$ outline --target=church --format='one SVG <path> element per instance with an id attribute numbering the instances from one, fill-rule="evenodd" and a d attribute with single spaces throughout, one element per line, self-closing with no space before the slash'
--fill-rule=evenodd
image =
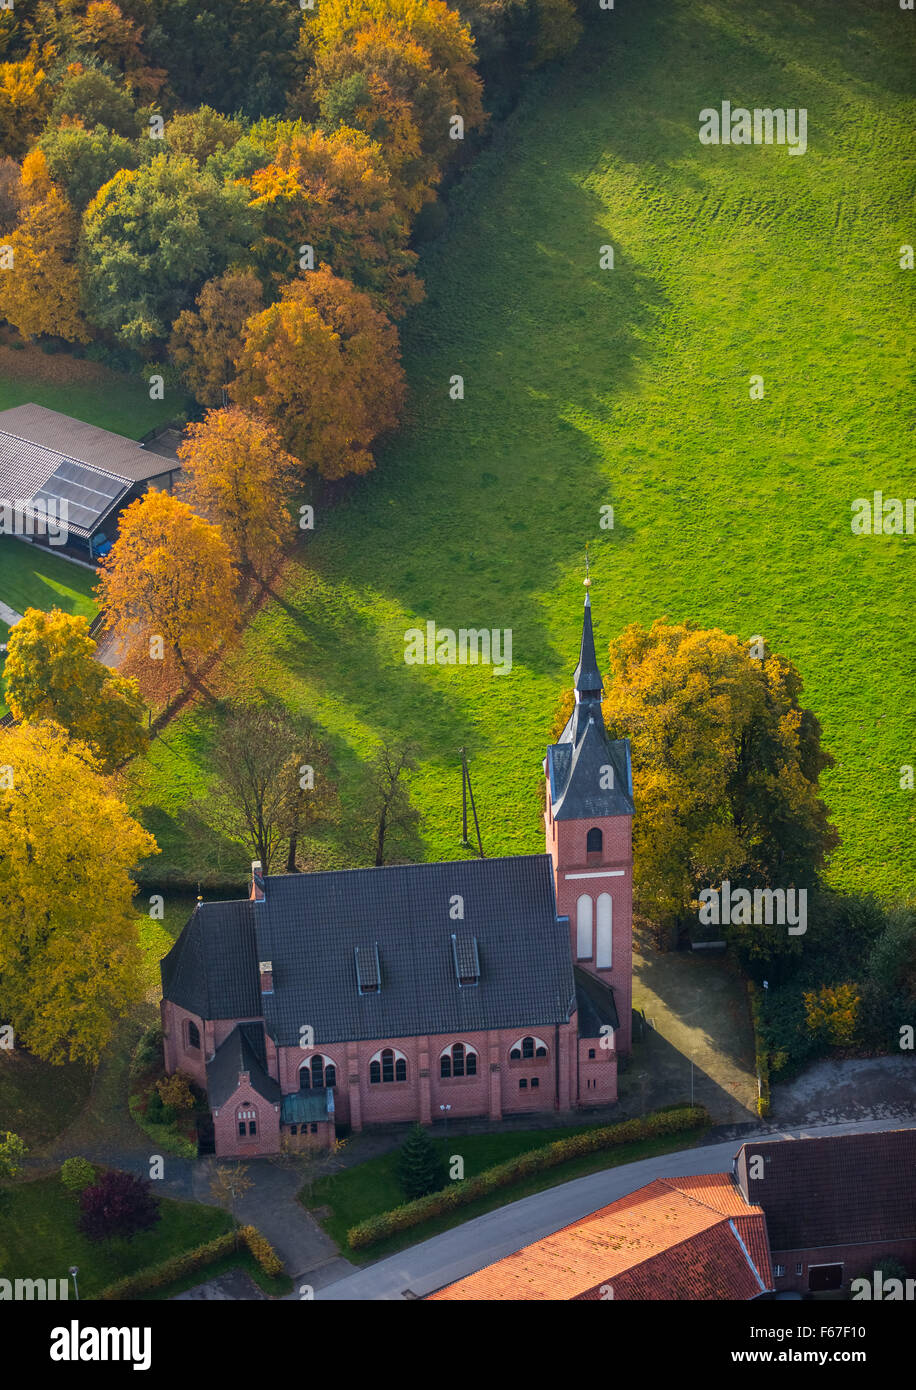
<path id="1" fill-rule="evenodd" d="M 632 933 L 632 786 L 629 743 L 608 738 L 601 710 L 603 687 L 595 652 L 590 601 L 586 594 L 573 714 L 544 761 L 546 850 L 544 854 L 299 874 L 264 875 L 255 861 L 247 899 L 199 904 L 161 965 L 165 1068 L 188 1076 L 207 1091 L 212 1116 L 212 1148 L 218 1156 L 243 1157 L 333 1144 L 336 1134 L 375 1125 L 453 1118 L 488 1117 L 603 1107 L 617 1100 L 617 1061 L 631 1049 Z"/>

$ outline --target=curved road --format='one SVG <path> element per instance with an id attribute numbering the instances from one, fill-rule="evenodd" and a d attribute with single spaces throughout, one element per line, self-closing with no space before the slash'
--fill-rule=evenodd
<path id="1" fill-rule="evenodd" d="M 916 1118 L 882 1121 L 871 1120 L 781 1131 L 770 1129 L 721 1143 L 685 1150 L 602 1171 L 544 1191 L 488 1213 L 314 1292 L 315 1300 L 400 1300 L 408 1290 L 414 1295 L 426 1294 L 508 1255 L 656 1179 L 730 1170 L 732 1159 L 742 1143 L 754 1138 L 791 1139 L 916 1127 Z M 305 1296 L 303 1275 L 291 1297 L 297 1300 Z"/>

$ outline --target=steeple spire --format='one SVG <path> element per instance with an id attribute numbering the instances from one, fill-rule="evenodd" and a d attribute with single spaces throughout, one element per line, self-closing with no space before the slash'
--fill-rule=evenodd
<path id="1" fill-rule="evenodd" d="M 593 634 L 589 591 L 590 586 L 588 550 L 586 546 L 586 576 L 584 583 L 587 591 L 585 596 L 582 634 L 579 661 L 574 674 L 574 685 L 577 703 L 586 700 L 600 700 L 603 693 L 603 683 L 598 667 Z"/>

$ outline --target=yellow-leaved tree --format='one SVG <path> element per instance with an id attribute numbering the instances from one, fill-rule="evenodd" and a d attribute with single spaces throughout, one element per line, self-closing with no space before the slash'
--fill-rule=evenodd
<path id="1" fill-rule="evenodd" d="M 189 426 L 178 453 L 184 468 L 179 494 L 201 515 L 220 526 L 223 537 L 245 573 L 264 580 L 275 570 L 284 550 L 296 536 L 290 513 L 289 498 L 301 470 L 297 460 L 283 448 L 277 431 L 264 421 L 236 407 L 208 411 L 204 420 Z"/>
<path id="2" fill-rule="evenodd" d="M 13 1027 L 16 1038 L 39 1058 L 55 1063 L 78 1059 L 93 1065 L 112 1038 L 117 1021 L 126 1015 L 143 994 L 137 919 L 131 907 L 135 887 L 129 875 L 140 859 L 159 852 L 154 839 L 131 817 L 85 744 L 69 740 L 64 730 L 49 722 L 0 730 L 0 1016 Z"/>
<path id="3" fill-rule="evenodd" d="M 121 514 L 118 538 L 103 563 L 97 592 L 111 627 L 133 648 L 142 641 L 148 665 L 154 665 L 170 654 L 185 677 L 196 685 L 195 664 L 213 652 L 236 628 L 236 578 L 231 555 L 219 527 L 196 515 L 188 504 L 163 491 L 150 490 Z"/>
<path id="4" fill-rule="evenodd" d="M 33 723 L 51 720 L 64 728 L 71 736 L 89 744 L 108 772 L 146 747 L 145 709 L 135 682 L 119 675 L 95 659 L 96 643 L 89 635 L 89 622 L 84 616 L 67 614 L 56 608 L 48 612 L 30 607 L 10 632 L 4 673 L 7 703 L 16 720 Z"/>
<path id="5" fill-rule="evenodd" d="M 74 342 L 87 342 L 92 336 L 80 309 L 79 273 L 75 260 L 79 226 L 77 214 L 65 196 L 49 179 L 44 154 L 34 149 L 24 162 L 21 189 L 22 210 L 18 223 L 7 240 L 11 265 L 0 270 L 0 316 L 12 323 L 25 338 L 41 334 L 55 335 Z"/>

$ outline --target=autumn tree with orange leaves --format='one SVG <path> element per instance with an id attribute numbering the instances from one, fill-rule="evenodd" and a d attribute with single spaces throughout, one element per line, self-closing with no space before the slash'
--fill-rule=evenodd
<path id="1" fill-rule="evenodd" d="M 235 362 L 242 348 L 247 321 L 264 308 L 264 297 L 260 280 L 249 270 L 230 270 L 204 284 L 196 302 L 196 311 L 184 310 L 174 322 L 169 345 L 169 356 L 182 373 L 197 400 L 203 405 L 218 406 L 224 403 L 223 394 L 236 375 Z"/>
<path id="2" fill-rule="evenodd" d="M 312 247 L 314 266 L 325 262 L 335 272 L 371 294 L 377 305 L 396 318 L 422 298 L 422 286 L 413 272 L 418 256 L 407 247 L 409 231 L 406 215 L 397 208 L 379 148 L 363 132 L 343 128 L 328 136 L 315 129 L 280 142 L 273 162 L 252 174 L 253 206 L 262 216 L 263 233 L 254 248 L 264 270 L 279 284 L 289 279 L 300 266 L 300 246 Z"/>
<path id="3" fill-rule="evenodd" d="M 274 571 L 284 549 L 295 534 L 288 499 L 298 477 L 299 462 L 284 450 L 275 428 L 237 407 L 208 411 L 204 421 L 190 425 L 178 452 L 184 471 L 179 494 L 201 515 L 220 526 L 222 535 L 244 572 L 263 581 Z"/>
<path id="4" fill-rule="evenodd" d="M 396 426 L 405 391 L 396 330 L 365 294 L 324 266 L 285 287 L 282 299 L 251 320 L 232 395 L 237 403 L 272 422 L 285 446 L 307 468 L 330 480 L 367 472 L 375 465 L 370 448 L 377 437 Z"/>
<path id="5" fill-rule="evenodd" d="M 196 515 L 188 504 L 165 492 L 150 490 L 121 513 L 118 539 L 103 562 L 97 593 L 112 628 L 130 645 L 139 639 L 146 643 L 151 665 L 171 654 L 182 674 L 195 685 L 194 663 L 211 653 L 235 631 L 237 582 L 230 551 L 219 527 Z"/>

